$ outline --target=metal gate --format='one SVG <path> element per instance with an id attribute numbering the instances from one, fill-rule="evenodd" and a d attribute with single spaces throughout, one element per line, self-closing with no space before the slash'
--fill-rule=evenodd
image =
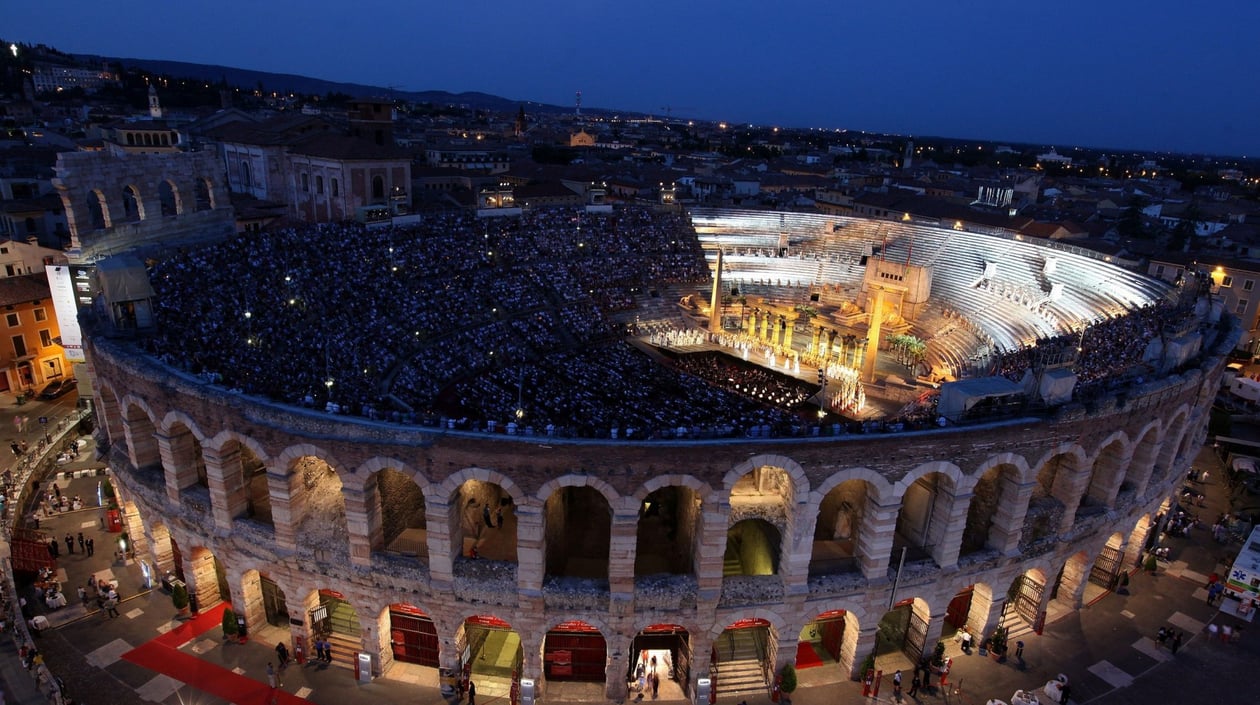
<path id="1" fill-rule="evenodd" d="M 1018 588 L 1014 597 L 1014 611 L 1025 619 L 1030 625 L 1035 624 L 1040 607 L 1045 584 L 1026 574 L 1020 576 Z"/>
<path id="2" fill-rule="evenodd" d="M 1122 561 L 1122 552 L 1120 548 L 1108 545 L 1103 548 L 1098 558 L 1091 569 L 1088 581 L 1109 590 L 1121 567 Z"/>
<path id="3" fill-rule="evenodd" d="M 266 619 L 268 623 L 274 626 L 281 626 L 288 627 L 290 617 L 288 612 L 284 593 L 275 582 L 265 576 L 260 576 L 260 585 Z"/>
<path id="4" fill-rule="evenodd" d="M 922 659 L 928 631 L 928 623 L 916 613 L 912 606 L 904 607 L 908 612 L 908 621 L 902 650 L 910 659 L 912 663 L 918 664 Z"/>

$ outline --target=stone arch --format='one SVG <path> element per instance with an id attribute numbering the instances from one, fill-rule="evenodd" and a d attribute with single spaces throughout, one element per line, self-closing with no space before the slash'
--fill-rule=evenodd
<path id="1" fill-rule="evenodd" d="M 1092 563 L 1091 555 L 1084 550 L 1079 550 L 1068 556 L 1064 562 L 1057 581 L 1052 591 L 1052 598 L 1075 608 L 1080 606 Z"/>
<path id="2" fill-rule="evenodd" d="M 205 500 L 209 500 L 209 478 L 202 444 L 206 436 L 191 417 L 181 411 L 170 411 L 164 417 L 156 434 L 156 438 L 165 476 L 168 501 L 177 506 L 184 498 L 182 493 L 198 486 L 204 489 L 200 492 Z"/>
<path id="3" fill-rule="evenodd" d="M 340 550 L 339 538 L 344 535 L 348 538 L 347 505 L 344 490 L 346 480 L 354 477 L 332 454 L 313 444 L 305 443 L 287 447 L 268 468 L 267 477 L 277 544 L 296 547 L 298 536 L 315 539 L 316 543 L 333 547 L 334 552 Z M 343 549 L 349 552 L 348 542 Z"/>
<path id="4" fill-rule="evenodd" d="M 767 607 L 757 607 L 750 610 L 738 610 L 736 614 L 727 613 L 719 616 L 715 619 L 707 634 L 710 640 L 716 639 L 737 619 L 759 619 L 768 622 L 772 628 L 780 632 L 790 627 L 789 622 L 774 610 Z"/>
<path id="5" fill-rule="evenodd" d="M 273 461 L 259 442 L 251 437 L 232 430 L 223 430 L 202 445 L 211 492 L 211 499 L 217 528 L 226 531 L 230 530 L 234 521 L 244 518 L 274 528 L 273 494 L 267 468 Z"/>
<path id="6" fill-rule="evenodd" d="M 463 484 L 470 479 L 496 484 L 509 494 L 516 505 L 524 505 L 531 499 L 520 488 L 512 478 L 496 470 L 476 467 L 469 467 L 452 473 L 439 483 L 430 484 L 426 490 L 431 501 L 449 502 Z"/>
<path id="7" fill-rule="evenodd" d="M 97 230 L 110 228 L 113 224 L 108 200 L 100 189 L 93 189 L 89 192 L 89 197 L 85 199 L 88 212 L 91 229 Z"/>
<path id="8" fill-rule="evenodd" d="M 212 210 L 216 207 L 215 200 L 215 196 L 212 179 L 205 177 L 199 177 L 194 180 L 193 187 L 193 193 L 194 209 L 197 211 Z"/>
<path id="9" fill-rule="evenodd" d="M 534 497 L 540 502 L 544 502 L 553 495 L 555 491 L 564 487 L 580 487 L 585 486 L 602 495 L 611 509 L 620 505 L 621 496 L 608 482 L 596 477 L 584 475 L 566 474 L 548 481 L 542 485 Z"/>
<path id="10" fill-rule="evenodd" d="M 897 601 L 893 607 L 881 615 L 877 624 L 876 655 L 900 652 L 905 653 L 913 663 L 917 663 L 922 656 L 927 655 L 929 643 L 935 643 L 932 634 L 933 616 L 932 607 L 927 600 L 919 596 L 911 596 Z"/>
<path id="11" fill-rule="evenodd" d="M 1143 494 L 1150 481 L 1158 455 L 1162 432 L 1158 420 L 1154 420 L 1145 426 L 1139 433 L 1133 445 L 1133 449 L 1118 495 L 1117 506 L 1125 503 L 1125 497 L 1131 502 Z"/>
<path id="12" fill-rule="evenodd" d="M 1037 472 L 1020 543 L 1041 541 L 1069 528 L 1072 524 L 1083 493 L 1083 482 L 1087 478 L 1085 453 L 1077 444 L 1065 443 L 1049 451 L 1037 465 Z"/>
<path id="13" fill-rule="evenodd" d="M 788 475 L 791 481 L 791 487 L 790 494 L 785 496 L 793 505 L 799 505 L 805 503 L 808 499 L 810 485 L 806 474 L 802 466 L 793 459 L 780 455 L 763 454 L 754 456 L 728 471 L 724 476 L 723 487 L 728 499 L 739 480 L 752 471 L 767 467 L 780 469 Z"/>
<path id="14" fill-rule="evenodd" d="M 610 580 L 610 573 L 613 512 L 617 504 L 617 494 L 608 483 L 583 476 L 566 475 L 544 484 L 543 488 L 552 488 L 550 494 L 544 496 L 540 493 L 542 512 L 544 576 L 557 578 L 570 577 Z M 604 512 L 600 512 L 600 499 L 604 506 Z"/>
<path id="15" fill-rule="evenodd" d="M 1124 471 L 1130 461 L 1132 451 L 1128 436 L 1124 431 L 1116 431 L 1103 440 L 1092 460 L 1089 481 L 1081 500 L 1081 505 L 1077 513 L 1077 518 L 1099 513 L 1112 506 L 1124 477 Z"/>
<path id="16" fill-rule="evenodd" d="M 861 571 L 861 548 L 869 544 L 863 532 L 870 530 L 867 522 L 868 506 L 881 493 L 876 484 L 885 482 L 882 477 L 864 468 L 842 471 L 830 477 L 811 494 L 808 508 L 814 511 L 809 568 L 809 575 L 827 575 Z"/>
<path id="17" fill-rule="evenodd" d="M 892 553 L 896 554 L 900 548 L 907 548 L 907 561 L 921 561 L 929 558 L 940 567 L 948 567 L 957 561 L 957 546 L 950 546 L 950 529 L 956 512 L 965 512 L 967 498 L 958 487 L 965 478 L 958 466 L 944 461 L 933 461 L 915 468 L 894 485 L 894 490 L 901 490 L 901 505 L 897 515 L 893 539 Z"/>
<path id="18" fill-rule="evenodd" d="M 121 190 L 122 220 L 129 222 L 138 222 L 146 219 L 146 204 L 138 186 L 131 184 L 124 184 Z"/>
<path id="19" fill-rule="evenodd" d="M 646 493 L 638 502 L 635 529 L 634 575 L 638 577 L 658 574 L 689 575 L 695 574 L 699 559 L 698 555 L 703 533 L 705 500 L 707 485 L 689 476 L 681 475 L 655 477 L 634 494 Z"/>
<path id="20" fill-rule="evenodd" d="M 734 522 L 727 531 L 724 559 L 724 577 L 741 576 L 780 576 L 785 568 L 784 561 L 787 556 L 781 553 L 784 541 L 779 528 L 762 517 L 750 517 Z"/>
<path id="21" fill-rule="evenodd" d="M 128 395 L 119 402 L 122 409 L 123 430 L 127 445 L 129 459 L 133 467 L 139 470 L 159 466 L 161 461 L 156 438 L 155 414 L 144 399 L 132 395 Z"/>
<path id="22" fill-rule="evenodd" d="M 1028 466 L 1022 457 L 1004 453 L 1001 457 L 990 458 L 976 470 L 976 481 L 968 507 L 960 548 L 960 555 L 966 555 L 988 549 L 1004 553 L 1010 551 L 1018 539 L 1025 506 L 1020 503 L 1021 480 L 1028 475 Z"/>
<path id="23" fill-rule="evenodd" d="M 104 429 L 110 443 L 125 443 L 124 433 L 121 427 L 122 417 L 118 394 L 112 385 L 108 381 L 98 377 L 95 387 L 95 396 L 98 408 L 97 414 L 100 424 Z"/>
<path id="24" fill-rule="evenodd" d="M 798 648 L 793 660 L 798 670 L 804 666 L 798 660 L 806 641 L 810 643 L 808 647 L 818 657 L 825 655 L 834 659 L 834 666 L 850 678 L 859 665 L 858 646 L 861 625 L 865 617 L 864 612 L 856 612 L 838 600 L 826 600 L 823 605 L 806 604 L 803 614 L 803 622 L 798 630 Z M 827 666 L 821 658 L 817 658 L 812 665 Z"/>
<path id="25" fill-rule="evenodd" d="M 1180 451 L 1183 440 L 1187 433 L 1190 414 L 1189 408 L 1183 405 L 1169 419 L 1164 427 L 1164 432 L 1160 440 L 1160 446 L 1155 467 L 1152 471 L 1148 489 L 1168 485 Z"/>
<path id="26" fill-rule="evenodd" d="M 360 465 L 351 476 L 356 484 L 343 486 L 351 545 L 351 557 L 357 563 L 366 563 L 374 552 L 387 551 L 426 560 L 428 556 L 427 531 L 427 506 L 424 488 L 428 483 L 424 475 L 401 460 L 377 456 Z"/>
<path id="27" fill-rule="evenodd" d="M 318 446 L 308 443 L 302 443 L 288 446 L 279 454 L 270 466 L 287 473 L 292 471 L 294 462 L 305 457 L 316 457 L 329 466 L 343 483 L 353 479 L 353 472 L 341 463 L 328 451 Z M 352 481 L 348 483 L 353 485 Z"/>
<path id="28" fill-rule="evenodd" d="M 162 216 L 173 216 L 183 214 L 184 210 L 182 200 L 182 196 L 175 182 L 169 179 L 164 179 L 159 182 L 158 187 L 158 198 Z"/>
<path id="29" fill-rule="evenodd" d="M 712 487 L 706 483 L 691 475 L 681 474 L 654 475 L 630 495 L 636 504 L 640 504 L 653 492 L 659 489 L 670 486 L 681 486 L 690 489 L 697 494 L 698 498 L 703 502 L 709 501 L 713 493 Z"/>
<path id="30" fill-rule="evenodd" d="M 193 435 L 199 443 L 206 443 L 207 437 L 198 424 L 190 415 L 183 411 L 179 410 L 171 410 L 164 415 L 158 427 L 161 431 L 170 431 L 175 424 L 180 424 L 193 434 Z"/>

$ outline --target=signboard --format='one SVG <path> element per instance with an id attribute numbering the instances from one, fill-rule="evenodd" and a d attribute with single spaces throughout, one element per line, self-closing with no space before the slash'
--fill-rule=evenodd
<path id="1" fill-rule="evenodd" d="M 79 307 L 90 307 L 93 302 L 92 267 L 75 265 L 46 265 L 46 274 L 60 334 L 60 343 L 64 350 L 65 359 L 70 362 L 86 362 L 83 350 L 82 335 L 78 320 Z"/>

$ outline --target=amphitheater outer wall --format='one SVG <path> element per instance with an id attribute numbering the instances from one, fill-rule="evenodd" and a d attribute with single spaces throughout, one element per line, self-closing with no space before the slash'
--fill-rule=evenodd
<path id="1" fill-rule="evenodd" d="M 1065 407 L 1055 416 L 922 432 L 833 438 L 691 442 L 598 442 L 445 432 L 335 417 L 229 393 L 166 367 L 111 340 L 89 338 L 89 360 L 102 439 L 132 526 L 144 527 L 137 551 L 163 570 L 172 560 L 166 534 L 180 546 L 185 562 L 194 549 L 208 549 L 225 569 L 233 603 L 252 620 L 260 617 L 249 582 L 262 572 L 285 592 L 294 636 L 312 638 L 307 612 L 321 589 L 335 590 L 354 606 L 362 626 L 362 645 L 380 673 L 390 668 L 389 605 L 417 605 L 432 618 L 438 634 L 441 665 L 457 668 L 465 618 L 489 614 L 508 622 L 522 637 L 524 676 L 543 680 L 542 646 L 548 628 L 577 619 L 598 628 L 607 641 L 607 696 L 622 701 L 633 636 L 651 624 L 685 626 L 692 654 L 689 689 L 710 670 L 710 648 L 728 624 L 758 618 L 770 623 L 770 659 L 775 667 L 793 661 L 800 630 L 822 613 L 845 610 L 846 629 L 839 667 L 852 676 L 875 644 L 876 627 L 888 608 L 897 565 L 894 535 L 910 487 L 930 486 L 933 528 L 921 527 L 926 560 L 910 561 L 897 579 L 896 601 L 914 599 L 913 609 L 927 620 L 926 651 L 941 637 L 950 600 L 970 590 L 967 626 L 983 635 L 996 624 L 1010 586 L 1026 572 L 1057 584 L 1045 586 L 1042 613 L 1053 599 L 1070 608 L 1080 604 L 1091 565 L 1109 543 L 1133 566 L 1155 518 L 1203 443 L 1211 400 L 1224 366 L 1223 356 L 1206 357 L 1197 368 L 1131 389 L 1091 407 Z M 607 581 L 553 580 L 545 572 L 548 543 L 545 503 L 558 487 L 591 487 L 608 502 L 610 540 Z M 669 485 L 688 487 L 698 505 L 692 528 L 691 575 L 655 584 L 634 576 L 638 512 L 649 491 Z M 469 562 L 457 527 L 461 485 L 470 479 L 496 484 L 513 502 L 518 560 L 515 565 Z M 412 558 L 386 554 L 375 539 L 381 511 L 371 479 L 388 467 L 413 480 L 425 497 L 427 555 Z M 819 508 L 829 492 L 850 479 L 860 481 L 866 499 L 856 536 L 856 571 L 810 576 Z M 783 533 L 777 575 L 722 577 L 727 531 L 737 518 L 763 518 Z M 241 481 L 225 469 L 243 447 L 264 464 L 274 520 L 270 526 L 244 518 L 232 498 Z M 341 483 L 345 517 L 308 517 L 296 460 L 310 455 L 327 463 Z M 961 546 L 977 486 L 993 477 L 1002 497 L 982 549 L 966 552 Z M 751 501 L 731 491 L 740 477 L 770 467 L 773 489 Z M 1035 497 L 1059 504 L 1044 536 L 1033 540 Z M 306 540 L 306 520 L 338 522 L 331 545 Z M 200 462 L 207 472 L 200 485 L 188 468 Z"/>

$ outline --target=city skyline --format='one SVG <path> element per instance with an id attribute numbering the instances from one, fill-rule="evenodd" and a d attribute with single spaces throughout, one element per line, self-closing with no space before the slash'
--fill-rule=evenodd
<path id="1" fill-rule="evenodd" d="M 1260 95 L 1241 89 L 1258 50 L 1248 42 L 1248 30 L 1260 17 L 1260 7 L 1224 0 L 1196 9 L 1174 2 L 1115 2 L 1100 6 L 1067 0 L 1050 12 L 1037 7 L 978 2 L 931 3 L 905 0 L 872 7 L 792 1 L 773 8 L 741 0 L 624 6 L 556 1 L 513 5 L 416 7 L 366 0 L 350 15 L 331 2 L 256 4 L 228 0 L 208 19 L 195 7 L 138 0 L 121 8 L 71 0 L 63 13 L 50 14 L 28 5 L 8 9 L 10 39 L 75 53 L 205 63 L 413 90 L 481 91 L 513 100 L 569 105 L 580 90 L 585 106 L 749 124 L 840 129 L 1052 145 L 1254 156 L 1260 152 L 1260 135 L 1251 129 L 1260 110 Z"/>

